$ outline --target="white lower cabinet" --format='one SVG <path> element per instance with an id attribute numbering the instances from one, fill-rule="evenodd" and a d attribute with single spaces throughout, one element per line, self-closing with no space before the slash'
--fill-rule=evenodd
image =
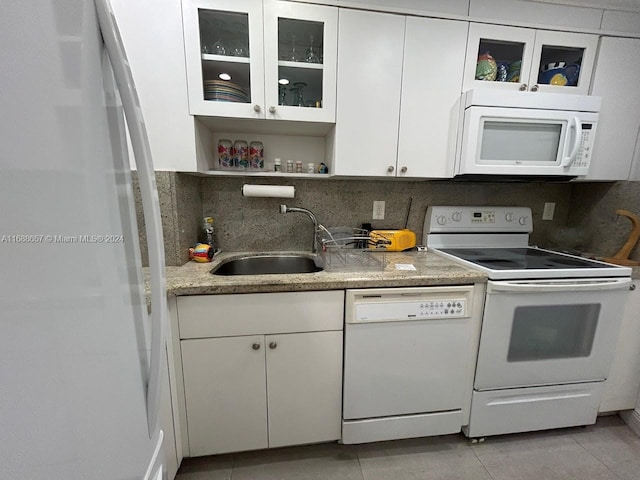
<path id="1" fill-rule="evenodd" d="M 319 292 L 273 293 L 183 297 L 178 298 L 178 319 L 182 339 L 180 343 L 184 390 L 184 404 L 188 444 L 187 452 L 190 457 L 223 453 L 338 440 L 341 434 L 343 319 L 344 291 L 323 291 Z"/>
<path id="2" fill-rule="evenodd" d="M 237 337 L 182 340 L 182 353 L 190 455 L 197 456 L 234 451 L 267 448 L 268 444 L 264 340 L 263 336 L 244 336 Z"/>
<path id="3" fill-rule="evenodd" d="M 640 389 L 640 344 L 639 340 L 640 334 L 640 288 L 635 288 L 640 282 L 636 281 L 627 301 L 622 319 L 619 336 L 610 372 L 605 383 L 603 395 L 599 408 L 599 412 L 608 412 L 634 409 Z"/>
<path id="4" fill-rule="evenodd" d="M 266 349 L 267 396 L 269 435 L 269 447 L 273 447 L 335 440 L 340 438 L 341 432 L 342 362 L 342 352 L 343 336 L 341 331 L 318 332 L 276 335 L 265 336 Z"/>

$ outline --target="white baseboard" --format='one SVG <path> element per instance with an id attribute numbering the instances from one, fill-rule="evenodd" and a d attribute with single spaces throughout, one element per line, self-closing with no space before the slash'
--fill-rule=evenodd
<path id="1" fill-rule="evenodd" d="M 640 436 L 640 410 L 636 409 L 637 410 L 631 410 L 619 413 L 622 419 L 623 419 L 636 434 L 636 435 Z"/>

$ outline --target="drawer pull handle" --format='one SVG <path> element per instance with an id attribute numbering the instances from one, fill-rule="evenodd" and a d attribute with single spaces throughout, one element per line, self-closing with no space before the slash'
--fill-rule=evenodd
<path id="1" fill-rule="evenodd" d="M 270 342 L 269 344 L 269 348 L 272 349 L 276 349 L 277 345 L 277 343 L 275 342 Z"/>
<path id="2" fill-rule="evenodd" d="M 253 350 L 259 350 L 261 345 L 259 344 L 261 343 L 253 343 L 252 346 Z"/>

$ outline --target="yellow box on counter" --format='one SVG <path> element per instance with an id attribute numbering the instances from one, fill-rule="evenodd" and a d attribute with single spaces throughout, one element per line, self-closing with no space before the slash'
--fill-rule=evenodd
<path id="1" fill-rule="evenodd" d="M 391 230 L 372 230 L 370 233 L 370 237 L 374 242 L 378 239 L 383 238 L 392 243 L 385 246 L 387 247 L 379 246 L 376 248 L 385 249 L 388 251 L 403 251 L 415 247 L 416 243 L 416 234 L 412 231 L 408 229 L 393 229 Z"/>

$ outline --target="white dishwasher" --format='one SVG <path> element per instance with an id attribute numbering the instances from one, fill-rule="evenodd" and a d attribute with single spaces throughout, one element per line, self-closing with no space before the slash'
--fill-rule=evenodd
<path id="1" fill-rule="evenodd" d="M 468 423 L 474 372 L 478 346 L 485 285 L 476 285 L 346 290 L 345 309 L 345 342 L 342 443 L 349 444 L 455 433 Z"/>

